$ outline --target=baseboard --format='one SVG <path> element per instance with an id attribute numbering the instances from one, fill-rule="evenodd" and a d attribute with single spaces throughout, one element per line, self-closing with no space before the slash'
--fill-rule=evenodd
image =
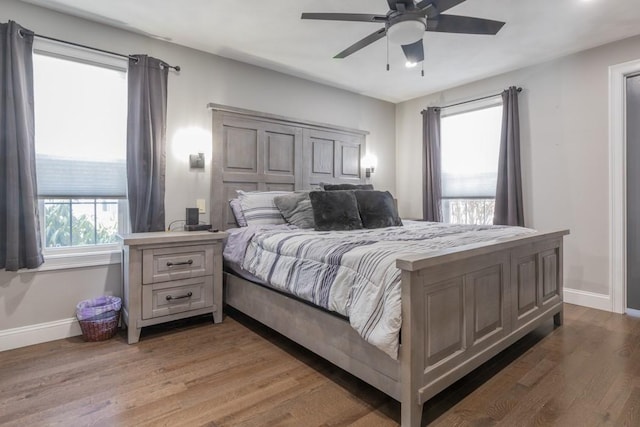
<path id="1" fill-rule="evenodd" d="M 606 311 L 612 311 L 612 301 L 610 295 L 590 292 L 576 289 L 564 288 L 563 296 L 564 298 L 564 302 L 577 305 L 593 308 Z"/>
<path id="2" fill-rule="evenodd" d="M 69 318 L 50 322 L 43 323 L 5 330 L 0 330 L 0 351 L 8 350 L 65 338 L 81 335 L 81 330 L 78 322 L 76 318 Z M 563 294 L 564 298 L 564 302 L 607 311 L 612 311 L 611 299 L 609 295 L 601 294 L 580 290 L 565 288 Z"/>
<path id="3" fill-rule="evenodd" d="M 45 342 L 81 335 L 81 331 L 80 326 L 76 318 L 70 318 L 5 330 L 0 330 L 0 351 L 8 350 Z"/>

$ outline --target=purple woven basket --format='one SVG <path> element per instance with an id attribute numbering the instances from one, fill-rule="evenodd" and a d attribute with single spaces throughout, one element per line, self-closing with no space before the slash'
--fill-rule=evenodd
<path id="1" fill-rule="evenodd" d="M 83 338 L 87 341 L 100 341 L 109 339 L 117 333 L 118 326 L 121 307 L 121 298 L 110 296 L 103 296 L 94 299 L 82 301 L 76 305 L 76 314 L 83 334 Z"/>

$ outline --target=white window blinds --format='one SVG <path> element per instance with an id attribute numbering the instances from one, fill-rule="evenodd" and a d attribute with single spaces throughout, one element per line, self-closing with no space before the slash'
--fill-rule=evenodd
<path id="1" fill-rule="evenodd" d="M 43 155 L 37 155 L 36 160 L 37 166 L 38 196 L 42 198 L 126 198 L 126 165 L 124 159 L 120 161 L 95 161 Z"/>
<path id="2" fill-rule="evenodd" d="M 74 58 L 34 54 L 36 165 L 39 197 L 52 198 L 80 198 L 85 197 L 108 198 L 126 198 L 126 137 L 127 91 L 126 70 L 119 68 L 102 66 L 88 61 L 81 62 Z"/>
<path id="3" fill-rule="evenodd" d="M 502 113 L 502 105 L 495 106 L 442 117 L 441 126 L 442 197 L 459 199 L 478 198 L 494 198 L 496 189 Z"/>

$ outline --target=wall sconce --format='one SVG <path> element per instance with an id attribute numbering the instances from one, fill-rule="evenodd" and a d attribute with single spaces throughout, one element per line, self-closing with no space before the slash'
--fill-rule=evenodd
<path id="1" fill-rule="evenodd" d="M 205 167 L 205 162 L 204 153 L 199 153 L 197 154 L 190 154 L 189 156 L 190 168 L 193 169 L 204 169 Z"/>
<path id="2" fill-rule="evenodd" d="M 362 160 L 362 165 L 364 166 L 365 170 L 365 176 L 366 178 L 370 178 L 372 173 L 374 173 L 377 165 L 377 160 L 376 156 L 371 154 L 367 154 Z"/>

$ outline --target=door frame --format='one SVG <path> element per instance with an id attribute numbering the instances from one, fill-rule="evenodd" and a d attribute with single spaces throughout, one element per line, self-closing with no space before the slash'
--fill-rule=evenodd
<path id="1" fill-rule="evenodd" d="M 610 267 L 609 293 L 611 301 L 611 311 L 618 313 L 625 313 L 627 309 L 626 288 L 627 284 L 626 235 L 627 230 L 626 199 L 627 178 L 626 163 L 626 145 L 627 141 L 626 120 L 626 77 L 640 73 L 640 59 L 615 65 L 609 67 L 609 164 L 610 208 L 609 215 L 610 235 L 609 239 Z"/>

